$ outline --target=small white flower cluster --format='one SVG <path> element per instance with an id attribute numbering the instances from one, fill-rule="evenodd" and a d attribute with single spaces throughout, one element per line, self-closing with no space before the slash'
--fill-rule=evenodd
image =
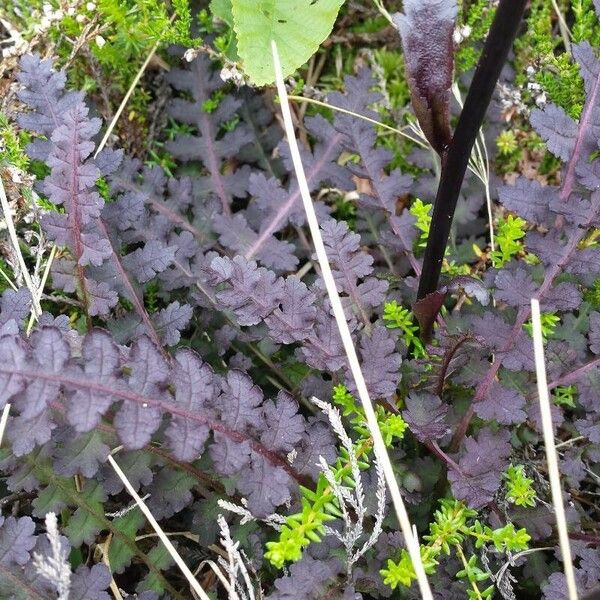
<path id="1" fill-rule="evenodd" d="M 242 72 L 234 65 L 230 65 L 222 68 L 220 72 L 220 79 L 224 82 L 232 81 L 237 87 L 241 87 L 245 82 L 244 76 Z"/>
<path id="2" fill-rule="evenodd" d="M 536 104 L 540 108 L 545 107 L 548 101 L 547 95 L 539 83 L 533 80 L 536 71 L 533 66 L 529 65 L 526 70 L 527 75 L 529 80 L 527 84 L 527 90 L 531 92 Z"/>
<path id="3" fill-rule="evenodd" d="M 195 48 L 188 48 L 185 52 L 183 56 L 184 60 L 188 62 L 192 62 L 197 57 L 199 53 L 199 49 Z"/>
<path id="4" fill-rule="evenodd" d="M 63 7 L 55 8 L 50 4 L 46 3 L 42 5 L 41 11 L 32 11 L 32 17 L 40 19 L 33 28 L 36 33 L 44 33 L 56 22 L 60 21 L 67 16 L 74 16 L 76 13 L 76 1 Z"/>
<path id="5" fill-rule="evenodd" d="M 468 39 L 472 32 L 472 28 L 466 24 L 455 28 L 453 35 L 453 40 L 455 45 L 457 45 Z"/>
<path id="6" fill-rule="evenodd" d="M 526 105 L 523 100 L 521 90 L 507 84 L 499 83 L 498 87 L 501 105 L 504 113 L 508 115 L 507 120 L 510 120 L 510 116 L 516 113 L 527 116 L 529 112 Z"/>
<path id="7" fill-rule="evenodd" d="M 522 90 L 524 89 L 531 93 L 533 99 L 537 107 L 544 108 L 548 102 L 548 98 L 546 93 L 540 84 L 535 80 L 536 70 L 534 66 L 530 65 L 526 68 L 527 82 L 525 86 L 521 89 L 502 83 L 498 85 L 503 112 L 507 115 L 507 121 L 516 113 L 525 117 L 529 117 L 529 110 L 522 97 Z"/>

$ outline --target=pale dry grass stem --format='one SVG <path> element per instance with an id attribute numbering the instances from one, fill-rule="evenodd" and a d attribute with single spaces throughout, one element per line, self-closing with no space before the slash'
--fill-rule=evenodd
<path id="1" fill-rule="evenodd" d="M 40 302 L 43 295 L 43 292 L 49 275 L 50 269 L 54 260 L 57 251 L 57 247 L 53 244 L 50 254 L 46 263 L 43 275 L 36 295 L 38 302 Z M 29 335 L 34 324 L 37 320 L 38 315 L 32 310 L 26 331 L 26 334 Z"/>
<path id="2" fill-rule="evenodd" d="M 41 307 L 37 296 L 38 291 L 27 268 L 23 255 L 21 251 L 17 234 L 8 200 L 2 180 L 0 179 L 0 205 L 5 219 L 9 237 L 26 285 L 30 292 L 32 297 L 33 309 L 37 315 L 41 314 Z"/>
<path id="3" fill-rule="evenodd" d="M 0 446 L 1 446 L 9 415 L 11 406 L 11 404 L 7 403 L 4 408 L 1 415 L 0 420 Z"/>
<path id="4" fill-rule="evenodd" d="M 157 535 L 166 548 L 169 553 L 188 581 L 192 590 L 203 600 L 210 600 L 208 596 L 190 570 L 157 521 L 148 507 L 133 487 L 130 481 L 111 455 L 109 454 L 107 458 L 108 462 L 115 471 L 117 475 L 124 485 L 128 492 L 133 498 L 140 509 L 156 532 Z"/>
<path id="5" fill-rule="evenodd" d="M 109 555 L 109 550 L 112 539 L 113 534 L 111 532 L 103 543 L 97 545 L 100 551 L 102 556 L 101 560 L 107 567 L 111 573 L 111 579 L 109 587 L 112 593 L 115 600 L 124 600 L 122 595 L 112 575 L 112 569 L 110 564 Z"/>
<path id="6" fill-rule="evenodd" d="M 537 383 L 546 456 L 553 504 L 559 537 L 560 546 L 569 600 L 578 600 L 573 564 L 572 555 L 568 535 L 568 531 L 563 501 L 558 462 L 558 457 L 555 444 L 550 402 L 547 383 L 542 331 L 539 300 L 532 297 L 531 302 L 531 316 L 533 328 L 533 341 Z"/>
<path id="7" fill-rule="evenodd" d="M 349 115 L 360 119 L 404 137 L 423 148 L 427 148 L 427 144 L 420 139 L 411 136 L 402 129 L 396 128 L 362 114 L 319 100 L 299 95 L 288 95 L 288 99 L 298 102 L 303 102 L 312 104 L 330 109 L 334 111 Z M 408 126 L 405 128 L 412 129 L 412 127 Z"/>
<path id="8" fill-rule="evenodd" d="M 327 256 L 303 167 L 295 134 L 287 93 L 284 82 L 276 43 L 271 41 L 277 86 L 286 134 L 306 215 L 322 274 L 334 315 L 363 408 L 370 433 L 373 439 L 375 454 L 383 469 L 394 507 L 417 578 L 423 600 L 432 600 L 432 594 L 421 559 L 419 544 L 414 536 L 409 518 L 393 470 L 377 420 L 346 319 Z"/>

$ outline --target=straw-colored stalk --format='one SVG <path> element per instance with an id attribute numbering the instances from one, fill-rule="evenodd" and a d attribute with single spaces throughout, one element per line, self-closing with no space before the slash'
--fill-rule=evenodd
<path id="1" fill-rule="evenodd" d="M 303 167 L 296 137 L 276 43 L 272 40 L 272 48 L 277 88 L 280 100 L 285 130 L 306 215 L 322 274 L 342 341 L 363 408 L 369 429 L 373 439 L 375 453 L 383 468 L 394 507 L 417 578 L 423 600 L 432 600 L 432 595 L 421 559 L 419 544 L 413 533 L 410 522 L 377 421 L 361 368 L 327 256 Z"/>
<path id="2" fill-rule="evenodd" d="M 577 600 L 578 598 L 566 520 L 558 464 L 558 456 L 556 451 L 546 373 L 539 300 L 532 297 L 531 306 L 533 333 L 533 340 L 537 382 L 543 432 L 552 499 L 558 531 L 564 571 L 566 579 L 569 600 Z"/>
<path id="3" fill-rule="evenodd" d="M 125 474 L 121 469 L 112 456 L 108 455 L 107 460 L 123 483 L 125 487 L 149 522 L 173 559 L 188 581 L 190 586 L 199 597 L 203 600 L 210 600 L 208 596 L 204 591 L 195 577 L 156 520 L 147 505 L 138 494 Z"/>

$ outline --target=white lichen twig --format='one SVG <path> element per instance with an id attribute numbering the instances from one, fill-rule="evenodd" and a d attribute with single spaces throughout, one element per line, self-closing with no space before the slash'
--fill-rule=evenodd
<path id="1" fill-rule="evenodd" d="M 303 167 L 296 137 L 276 43 L 271 41 L 276 81 L 285 129 L 297 180 L 309 226 L 324 281 L 343 345 L 363 408 L 370 433 L 373 439 L 375 455 L 382 466 L 395 510 L 416 575 L 423 600 L 434 600 L 422 562 L 419 545 L 413 534 L 410 522 L 377 420 L 346 319 L 327 256 Z"/>
<path id="2" fill-rule="evenodd" d="M 503 580 L 506 574 L 510 576 L 509 567 L 515 566 L 516 560 L 520 558 L 534 553 L 553 550 L 553 547 L 539 547 L 537 548 L 531 548 L 512 555 L 508 554 L 508 559 L 496 573 L 494 576 L 492 573 L 492 578 L 501 593 L 504 588 Z"/>
<path id="3" fill-rule="evenodd" d="M 558 465 L 558 457 L 555 445 L 551 409 L 546 374 L 539 299 L 531 298 L 531 316 L 533 328 L 533 339 L 538 395 L 540 405 L 541 417 L 552 499 L 559 537 L 560 546 L 569 600 L 577 600 L 578 596 L 573 566 L 572 555 L 569 540 Z"/>
<path id="4" fill-rule="evenodd" d="M 339 410 L 333 406 L 314 397 L 311 400 L 324 412 L 348 455 L 354 487 L 350 488 L 337 481 L 331 468 L 322 456 L 318 457 L 321 469 L 338 501 L 338 505 L 344 522 L 344 529 L 342 533 L 325 525 L 326 532 L 338 538 L 344 546 L 347 558 L 346 563 L 348 577 L 351 577 L 352 567 L 376 542 L 381 532 L 385 513 L 386 490 L 385 477 L 380 463 L 375 458 L 375 465 L 377 476 L 377 507 L 375 517 L 375 522 L 368 539 L 355 551 L 355 547 L 364 532 L 364 521 L 367 515 L 365 504 L 365 498 L 358 460 L 354 446 L 344 427 Z M 353 509 L 353 517 L 348 509 L 347 503 Z"/>
<path id="5" fill-rule="evenodd" d="M 242 506 L 221 498 L 217 502 L 219 507 L 230 512 L 241 516 L 240 525 L 244 525 L 250 522 L 256 521 L 260 521 L 273 528 L 278 531 L 280 531 L 282 526 L 286 521 L 285 517 L 276 513 L 270 514 L 263 518 L 259 518 L 252 514 L 250 510 L 247 507 L 247 501 L 242 497 Z"/>
<path id="6" fill-rule="evenodd" d="M 374 462 L 377 476 L 377 490 L 376 488 L 377 506 L 375 516 L 375 521 L 370 535 L 361 548 L 357 550 L 350 560 L 350 566 L 356 563 L 377 541 L 382 531 L 383 521 L 385 517 L 386 489 L 385 475 L 381 463 L 375 458 Z"/>
<path id="7" fill-rule="evenodd" d="M 221 535 L 221 543 L 227 554 L 228 558 L 226 561 L 221 555 L 218 559 L 219 564 L 229 576 L 229 600 L 237 600 L 241 597 L 242 600 L 255 600 L 254 586 L 252 584 L 245 562 L 245 557 L 239 549 L 239 543 L 232 540 L 228 524 L 222 515 L 218 515 L 217 520 Z"/>
<path id="8" fill-rule="evenodd" d="M 71 569 L 68 557 L 68 552 L 61 541 L 58 526 L 56 514 L 52 512 L 48 512 L 45 517 L 46 535 L 50 545 L 51 555 L 41 555 L 37 552 L 33 554 L 33 565 L 38 574 L 54 587 L 58 595 L 58 600 L 68 600 L 70 587 L 71 575 Z"/>
<path id="9" fill-rule="evenodd" d="M 118 511 L 112 512 L 106 512 L 104 516 L 115 519 L 119 518 L 124 516 L 136 508 L 137 508 L 137 504 L 135 502 Z M 150 494 L 145 494 L 142 498 L 143 502 L 150 498 Z"/>

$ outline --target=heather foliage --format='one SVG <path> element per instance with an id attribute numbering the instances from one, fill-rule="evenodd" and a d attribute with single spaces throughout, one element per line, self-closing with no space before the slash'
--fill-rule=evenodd
<path id="1" fill-rule="evenodd" d="M 174 47 L 162 59 L 170 66 L 157 85 L 166 132 L 156 134 L 162 155 L 124 151 L 114 139 L 98 152 L 103 123 L 95 100 L 73 87 L 52 59 L 26 52 L 16 68 L 12 111 L 0 121 L 0 173 L 22 240 L 16 251 L 7 236 L 0 247 L 0 407 L 9 416 L 0 451 L 0 597 L 104 600 L 111 597 L 190 598 L 189 586 L 106 460 L 111 453 L 208 594 L 242 598 L 417 598 L 416 573 L 394 515 L 382 472 L 310 239 L 299 186 L 271 92 L 229 83 L 236 56 L 224 40 L 235 29 L 241 63 L 267 81 L 270 59 L 260 64 L 242 26 L 262 27 L 262 19 L 300 34 L 297 23 L 264 11 L 251 23 L 242 19 L 249 3 L 211 2 L 224 27 L 201 16 L 203 45 L 189 31 L 188 3 L 180 3 L 165 35 L 195 51 Z M 600 58 L 594 45 L 597 27 L 576 11 L 577 32 L 567 77 L 581 77 L 582 106 L 534 102 L 508 107 L 509 72 L 497 91 L 503 119 L 493 105 L 480 135 L 488 176 L 474 168 L 465 178 L 443 264 L 441 285 L 418 310 L 439 314 L 431 341 L 422 338 L 413 310 L 428 236 L 435 223 L 431 212 L 440 166 L 452 137 L 454 54 L 458 71 L 472 68 L 493 12 L 484 2 L 407 1 L 394 17 L 406 68 L 402 83 L 411 140 L 393 141 L 369 120 L 390 120 L 390 82 L 373 55 L 366 54 L 338 80 L 328 72 L 323 95 L 309 84 L 302 91 L 342 111 L 296 107 L 301 156 L 330 264 L 382 434 L 411 519 L 420 535 L 422 560 L 436 598 L 567 598 L 547 478 L 531 338 L 530 298 L 540 300 L 547 372 L 578 586 L 582 595 L 600 586 L 596 498 L 600 441 L 600 245 L 600 158 Z M 528 161 L 500 181 L 511 148 L 489 157 L 500 129 L 507 124 L 519 139 L 536 139 Z M 340 1 L 316 6 L 332 21 Z M 322 18 L 317 36 L 327 36 L 331 23 Z M 306 40 L 305 61 L 319 41 Z M 294 18 L 316 5 L 306 1 Z M 301 63 L 292 56 L 289 72 Z"/>

